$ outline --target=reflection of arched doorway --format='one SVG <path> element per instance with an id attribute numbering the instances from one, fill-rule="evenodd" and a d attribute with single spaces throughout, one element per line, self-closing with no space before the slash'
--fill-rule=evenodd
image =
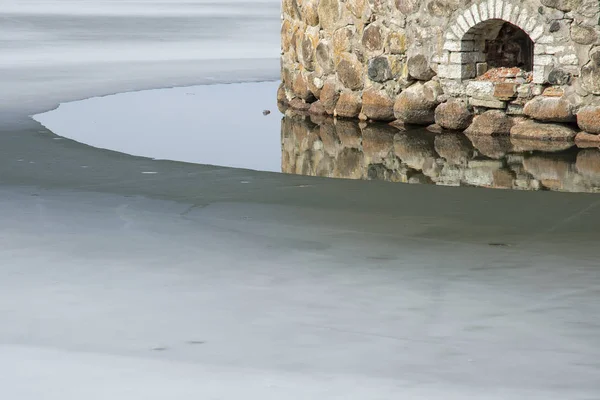
<path id="1" fill-rule="evenodd" d="M 474 78 L 488 67 L 519 67 L 526 71 L 533 71 L 533 83 L 545 83 L 548 73 L 557 62 L 555 55 L 548 51 L 546 44 L 552 42 L 551 34 L 546 32 L 546 25 L 536 12 L 529 10 L 526 4 L 521 4 L 504 0 L 490 0 L 475 4 L 456 16 L 445 36 L 442 61 L 439 65 L 438 75 L 442 78 L 462 80 Z M 564 52 L 575 52 L 571 47 L 565 47 Z"/>

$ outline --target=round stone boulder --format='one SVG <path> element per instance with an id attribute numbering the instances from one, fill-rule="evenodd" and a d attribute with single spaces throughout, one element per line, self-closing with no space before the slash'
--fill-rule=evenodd
<path id="1" fill-rule="evenodd" d="M 572 104 L 568 101 L 562 98 L 550 97 L 537 97 L 525 104 L 524 111 L 525 115 L 536 120 L 544 122 L 570 122 L 575 120 L 575 117 Z"/>
<path id="2" fill-rule="evenodd" d="M 362 89 L 364 82 L 363 69 L 362 65 L 355 54 L 351 53 L 344 53 L 340 55 L 340 60 L 337 66 L 337 76 L 341 83 L 347 88 L 353 90 L 357 90 Z"/>
<path id="3" fill-rule="evenodd" d="M 320 97 L 320 101 L 322 105 L 328 114 L 333 115 L 334 111 L 340 95 L 335 83 L 334 79 L 328 79 L 324 84 L 321 90 Z"/>
<path id="4" fill-rule="evenodd" d="M 435 123 L 445 129 L 461 131 L 467 129 L 470 125 L 473 119 L 473 110 L 464 102 L 456 100 L 451 100 L 441 104 L 435 109 Z"/>
<path id="5" fill-rule="evenodd" d="M 338 117 L 349 118 L 354 118 L 358 117 L 362 107 L 361 97 L 360 97 L 359 93 L 351 91 L 343 91 L 340 96 L 337 102 L 335 110 L 334 115 Z"/>
<path id="6" fill-rule="evenodd" d="M 571 29 L 571 39 L 576 43 L 584 45 L 589 45 L 594 43 L 598 40 L 598 35 L 594 27 L 583 25 L 572 24 Z"/>
<path id="7" fill-rule="evenodd" d="M 600 106 L 589 106 L 587 107 L 582 107 L 577 114 L 577 121 L 579 128 L 588 133 L 596 134 L 600 134 Z"/>
<path id="8" fill-rule="evenodd" d="M 419 54 L 409 58 L 407 64 L 408 72 L 411 77 L 417 80 L 428 81 L 436 75 L 434 71 L 430 68 L 429 63 L 426 57 L 421 54 Z"/>
<path id="9" fill-rule="evenodd" d="M 362 104 L 362 112 L 368 119 L 384 121 L 390 121 L 394 119 L 394 109 L 393 111 L 394 102 L 386 92 L 371 88 L 363 91 Z"/>
<path id="10" fill-rule="evenodd" d="M 340 0 L 320 0 L 318 7 L 318 17 L 322 28 L 327 30 L 332 29 L 337 25 L 340 19 L 341 15 L 341 9 Z"/>
<path id="11" fill-rule="evenodd" d="M 499 136 L 509 135 L 514 122 L 513 118 L 507 116 L 502 110 L 489 110 L 480 115 L 476 116 L 473 121 L 473 122 L 466 131 L 469 135 Z"/>
<path id="12" fill-rule="evenodd" d="M 435 123 L 435 109 L 439 103 L 439 96 L 443 93 L 439 83 L 431 81 L 424 84 L 419 81 L 405 90 L 398 96 L 394 105 L 394 114 L 396 118 L 408 124 L 425 125 L 429 125 Z"/>
<path id="13" fill-rule="evenodd" d="M 375 24 L 371 24 L 364 30 L 362 38 L 362 43 L 365 48 L 370 51 L 377 51 L 382 49 L 385 41 L 384 33 L 381 27 Z"/>
<path id="14" fill-rule="evenodd" d="M 564 125 L 548 123 L 540 123 L 535 121 L 527 120 L 527 121 L 514 125 L 511 129 L 510 133 L 511 137 L 530 139 L 566 141 L 572 141 L 575 137 L 577 133 L 574 129 L 568 126 Z"/>

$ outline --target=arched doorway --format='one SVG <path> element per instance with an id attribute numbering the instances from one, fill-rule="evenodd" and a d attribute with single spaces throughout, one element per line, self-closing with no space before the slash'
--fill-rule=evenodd
<path id="1" fill-rule="evenodd" d="M 487 68 L 500 67 L 516 67 L 531 73 L 532 83 L 545 83 L 549 69 L 555 64 L 554 56 L 545 51 L 545 45 L 548 35 L 545 30 L 546 25 L 535 12 L 528 9 L 526 5 L 499 0 L 474 4 L 468 9 L 458 14 L 451 23 L 445 37 L 441 62 L 438 67 L 438 75 L 442 78 L 461 80 L 472 79 L 485 72 Z"/>

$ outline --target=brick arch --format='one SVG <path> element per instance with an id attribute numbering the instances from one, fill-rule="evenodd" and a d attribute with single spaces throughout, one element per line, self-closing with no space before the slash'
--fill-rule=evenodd
<path id="1" fill-rule="evenodd" d="M 475 63 L 485 61 L 482 49 L 478 48 L 476 42 L 477 34 L 486 28 L 486 24 L 495 21 L 507 22 L 519 28 L 529 36 L 534 45 L 533 72 L 533 83 L 545 83 L 547 68 L 555 62 L 553 55 L 545 54 L 543 42 L 548 43 L 552 37 L 545 35 L 545 23 L 536 12 L 532 11 L 520 1 L 500 0 L 488 0 L 474 4 L 455 18 L 451 23 L 445 36 L 442 61 L 439 66 L 438 74 L 441 78 L 456 79 L 461 80 L 474 78 L 476 74 Z M 573 46 L 571 46 L 572 55 L 576 55 Z"/>

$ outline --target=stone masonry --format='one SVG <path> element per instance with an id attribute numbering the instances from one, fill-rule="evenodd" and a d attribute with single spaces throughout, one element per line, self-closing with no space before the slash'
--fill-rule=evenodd
<path id="1" fill-rule="evenodd" d="M 593 141 L 600 131 L 600 0 L 282 0 L 282 85 L 277 99 L 282 106 L 317 114 L 328 114 L 338 118 L 358 118 L 362 120 L 393 121 L 407 125 L 437 125 L 440 130 L 466 131 L 475 135 L 510 135 L 531 139 L 572 140 L 579 133 Z"/>

